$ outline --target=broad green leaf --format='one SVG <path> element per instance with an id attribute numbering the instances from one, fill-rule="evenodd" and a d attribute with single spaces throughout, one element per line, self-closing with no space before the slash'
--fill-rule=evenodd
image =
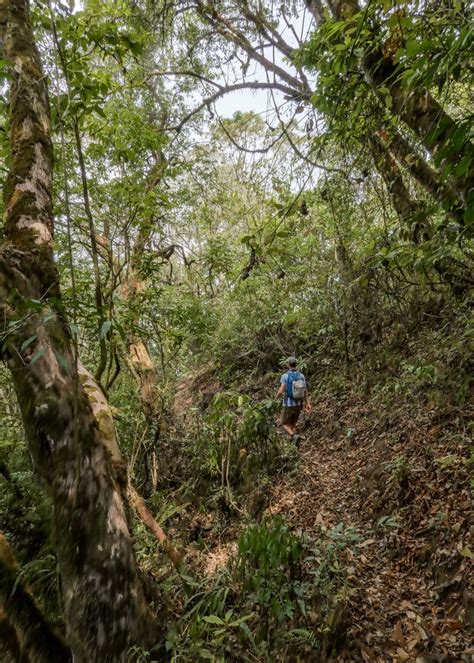
<path id="1" fill-rule="evenodd" d="M 65 357 L 61 354 L 55 351 L 54 353 L 57 360 L 60 365 L 64 370 L 67 373 L 69 373 L 70 367 L 69 368 L 69 363 Z"/>
<path id="2" fill-rule="evenodd" d="M 202 619 L 208 623 L 218 625 L 225 625 L 225 622 L 219 617 L 215 615 L 209 615 L 211 616 L 206 616 Z"/>
<path id="3" fill-rule="evenodd" d="M 46 348 L 45 347 L 40 349 L 31 357 L 30 364 L 31 365 L 35 364 L 38 360 L 44 356 L 46 352 Z"/>

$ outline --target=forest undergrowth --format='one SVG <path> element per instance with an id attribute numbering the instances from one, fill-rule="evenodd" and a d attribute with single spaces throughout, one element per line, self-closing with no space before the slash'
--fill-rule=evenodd
<path id="1" fill-rule="evenodd" d="M 472 140 L 473 8 L 460 0 L 288 0 L 150 0 L 0 0 L 0 176 L 3 188 L 0 273 L 0 661 L 8 663 L 184 663 L 207 660 L 217 663 L 474 663 L 473 547 L 469 529 L 472 514 L 474 319 L 474 144 Z M 293 354 L 308 383 L 312 404 L 299 421 L 299 446 L 280 428 L 277 389 Z"/>
<path id="2" fill-rule="evenodd" d="M 280 374 L 258 370 L 226 375 L 222 384 L 217 367 L 199 364 L 180 382 L 173 408 L 173 423 L 162 449 L 158 492 L 151 498 L 172 539 L 185 551 L 187 590 L 166 596 L 171 611 L 178 610 L 182 620 L 173 626 L 166 645 L 177 654 L 176 660 L 197 658 L 216 660 L 414 661 L 418 663 L 472 661 L 471 642 L 473 549 L 470 534 L 473 404 L 471 391 L 458 381 L 456 358 L 463 357 L 465 339 L 449 326 L 436 330 L 427 324 L 407 346 L 401 338 L 387 340 L 388 345 L 372 352 L 369 363 L 348 367 L 347 375 L 324 373 L 309 356 L 308 363 L 314 385 L 314 410 L 299 423 L 303 439 L 299 452 L 277 425 L 274 403 L 266 399 L 275 389 Z M 150 573 L 161 578 L 162 568 L 143 552 Z"/>
<path id="3" fill-rule="evenodd" d="M 163 633 L 154 647 L 130 649 L 129 661 L 173 660 L 363 662 L 471 663 L 472 563 L 474 554 L 470 533 L 473 415 L 473 394 L 470 382 L 472 333 L 469 306 L 459 305 L 455 316 L 431 305 L 429 316 L 420 311 L 416 325 L 390 325 L 383 329 L 378 344 L 358 353 L 357 361 L 331 365 L 320 351 L 303 354 L 314 409 L 298 423 L 302 439 L 299 450 L 278 425 L 279 405 L 273 398 L 282 370 L 274 358 L 279 350 L 259 341 L 242 357 L 239 352 L 230 366 L 228 338 L 223 339 L 226 361 L 221 365 L 222 348 L 218 345 L 193 359 L 169 391 L 173 396 L 162 418 L 154 479 L 142 461 L 147 441 L 139 438 L 128 454 L 132 480 L 183 560 L 177 569 L 142 521 L 134 519 L 134 548 L 148 600 Z M 25 450 L 13 443 L 3 447 L 2 479 L 5 487 L 1 526 L 23 563 L 21 577 L 26 579 L 54 624 L 62 625 L 48 497 L 33 483 Z M 116 407 L 117 427 L 130 425 L 121 390 L 129 383 L 118 381 Z M 17 419 L 13 402 L 10 410 L 12 422 Z"/>

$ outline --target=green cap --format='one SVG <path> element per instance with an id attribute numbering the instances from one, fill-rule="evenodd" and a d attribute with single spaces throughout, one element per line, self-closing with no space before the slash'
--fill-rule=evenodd
<path id="1" fill-rule="evenodd" d="M 288 358 L 287 363 L 290 365 L 295 365 L 297 364 L 297 360 L 296 357 L 292 356 Z"/>

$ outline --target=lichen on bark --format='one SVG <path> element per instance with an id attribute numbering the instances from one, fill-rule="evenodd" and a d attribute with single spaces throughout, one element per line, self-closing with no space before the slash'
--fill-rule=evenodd
<path id="1" fill-rule="evenodd" d="M 51 192 L 53 159 L 46 82 L 28 22 L 27 0 L 0 0 L 0 36 L 13 73 L 10 98 L 12 164 L 5 188 L 5 241 L 0 250 L 0 308 L 7 341 L 4 345 L 4 356 L 10 369 L 22 416 L 26 437 L 35 468 L 51 495 L 54 509 L 53 518 L 67 639 L 76 661 L 127 661 L 132 645 L 145 646 L 152 631 L 136 567 L 123 497 L 124 490 L 119 483 L 112 441 L 115 434 L 109 420 L 100 416 L 101 399 L 89 395 L 77 372 L 69 334 L 60 299 L 59 279 L 53 256 L 53 225 Z M 43 302 L 40 311 L 30 305 L 32 300 Z M 24 342 L 32 336 L 36 339 L 23 351 Z"/>

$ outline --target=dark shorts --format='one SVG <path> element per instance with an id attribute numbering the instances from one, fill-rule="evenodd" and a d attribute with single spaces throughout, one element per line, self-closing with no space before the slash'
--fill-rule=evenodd
<path id="1" fill-rule="evenodd" d="M 283 407 L 282 412 L 282 416 L 281 423 L 286 424 L 292 426 L 296 425 L 300 415 L 302 408 L 301 406 L 291 406 L 289 407 Z"/>

